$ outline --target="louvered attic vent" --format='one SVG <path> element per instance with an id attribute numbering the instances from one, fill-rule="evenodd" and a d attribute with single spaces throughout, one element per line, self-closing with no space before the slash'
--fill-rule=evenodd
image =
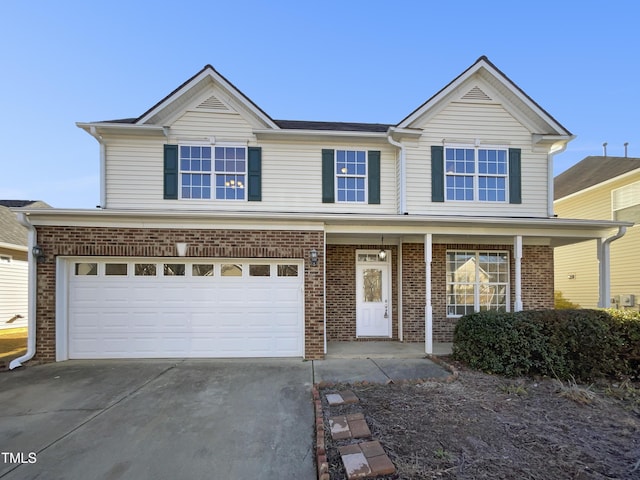
<path id="1" fill-rule="evenodd" d="M 207 99 L 200 104 L 197 108 L 200 109 L 213 110 L 224 111 L 228 111 L 227 106 L 214 95 L 213 95 Z"/>
<path id="2" fill-rule="evenodd" d="M 462 99 L 467 100 L 483 100 L 488 101 L 492 100 L 488 95 L 477 86 L 475 86 L 465 94 L 462 98 Z"/>

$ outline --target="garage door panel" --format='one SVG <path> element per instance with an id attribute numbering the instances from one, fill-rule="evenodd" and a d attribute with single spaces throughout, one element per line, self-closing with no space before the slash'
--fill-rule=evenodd
<path id="1" fill-rule="evenodd" d="M 129 261 L 128 276 L 104 276 L 104 267 L 98 269 L 99 275 L 72 275 L 69 280 L 69 358 L 124 358 L 301 356 L 303 351 L 302 277 L 249 277 L 248 262 L 237 260 L 218 263 L 243 265 L 244 277 L 224 277 L 219 275 L 220 267 L 216 270 L 216 276 L 191 277 L 191 264 L 185 260 L 186 276 L 163 276 L 161 263 L 153 259 L 134 259 Z M 134 276 L 133 263 L 157 263 L 158 276 Z M 121 259 L 110 263 L 124 263 Z M 270 272 L 277 272 L 272 265 Z"/>

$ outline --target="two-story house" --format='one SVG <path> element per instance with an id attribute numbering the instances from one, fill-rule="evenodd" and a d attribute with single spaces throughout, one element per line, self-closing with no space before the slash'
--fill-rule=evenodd
<path id="1" fill-rule="evenodd" d="M 610 307 L 638 311 L 640 298 L 640 273 L 637 255 L 640 244 L 640 227 L 636 226 L 627 229 L 625 236 L 611 245 L 610 254 L 610 271 L 608 288 L 603 288 L 599 281 L 607 279 L 598 275 L 598 240 L 560 247 L 555 250 L 555 288 L 568 300 L 585 308 Z M 640 158 L 601 156 L 588 156 L 555 178 L 555 213 L 561 217 L 610 219 L 640 223 Z"/>
<path id="2" fill-rule="evenodd" d="M 428 353 L 436 342 L 450 342 L 457 319 L 468 312 L 490 309 L 508 311 L 553 307 L 553 247 L 600 237 L 621 222 L 553 218 L 553 158 L 572 138 L 572 134 L 520 89 L 485 57 L 481 58 L 397 124 L 381 124 L 275 120 L 213 68 L 208 65 L 137 118 L 77 124 L 99 142 L 101 178 L 100 210 L 24 211 L 24 219 L 32 225 L 30 244 L 40 255 L 31 272 L 34 332 L 29 351 L 16 365 L 33 355 L 42 362 L 78 358 L 153 357 L 299 357 L 321 359 L 332 341 L 380 340 L 423 343 Z"/>

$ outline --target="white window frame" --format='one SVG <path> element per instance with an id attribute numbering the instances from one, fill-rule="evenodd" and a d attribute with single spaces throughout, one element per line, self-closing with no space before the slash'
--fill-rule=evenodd
<path id="1" fill-rule="evenodd" d="M 467 203 L 472 202 L 486 204 L 500 204 L 509 203 L 509 149 L 506 145 L 464 144 L 445 144 L 443 151 L 444 173 L 444 198 L 445 202 L 462 202 Z M 456 173 L 447 174 L 447 149 L 469 149 L 474 150 L 474 170 L 473 174 Z M 506 162 L 505 174 L 495 174 L 485 173 L 481 174 L 479 171 L 479 150 L 499 150 L 505 152 Z M 465 176 L 473 178 L 473 199 L 469 200 L 448 199 L 447 177 Z M 504 178 L 505 182 L 504 193 L 504 200 L 480 200 L 480 177 L 499 178 Z"/>
<path id="2" fill-rule="evenodd" d="M 336 148 L 334 151 L 334 164 L 335 176 L 334 180 L 335 194 L 335 203 L 341 203 L 364 204 L 368 203 L 368 151 L 363 148 Z M 339 195 L 340 191 L 339 186 L 339 179 L 341 178 L 350 179 L 348 178 L 362 179 L 364 183 L 364 198 L 361 200 L 340 200 Z M 364 163 L 365 167 L 365 173 L 363 174 L 344 172 L 339 168 L 338 155 L 339 152 L 345 152 L 345 157 L 348 152 L 364 153 L 365 159 Z M 346 188 L 345 192 L 349 190 Z"/>
<path id="3" fill-rule="evenodd" d="M 511 312 L 510 297 L 511 276 L 510 265 L 510 252 L 505 250 L 460 249 L 452 249 L 446 251 L 445 257 L 446 293 L 446 318 L 458 318 L 463 315 L 454 312 L 450 312 L 450 308 L 457 304 L 449 304 L 449 287 L 452 285 L 473 285 L 474 307 L 474 312 L 481 312 L 480 297 L 481 293 L 480 288 L 482 284 L 493 286 L 505 286 L 505 312 Z M 507 256 L 506 265 L 507 269 L 506 274 L 507 278 L 507 282 L 490 282 L 482 283 L 479 279 L 478 269 L 480 268 L 478 258 L 484 254 L 493 254 Z M 449 280 L 452 273 L 449 269 L 449 254 L 454 253 L 475 254 L 475 263 L 474 282 L 457 282 Z M 489 308 L 490 312 L 496 310 Z"/>
<path id="4" fill-rule="evenodd" d="M 213 144 L 207 143 L 201 143 L 197 141 L 185 141 L 178 144 L 178 169 L 179 183 L 178 187 L 179 193 L 179 199 L 187 201 L 197 201 L 240 202 L 246 202 L 248 197 L 247 185 L 248 179 L 248 146 L 235 143 L 217 143 Z M 200 170 L 198 171 L 182 169 L 182 147 L 206 147 L 211 149 L 211 166 L 210 170 Z M 245 167 L 243 172 L 229 172 L 225 170 L 220 171 L 216 170 L 215 160 L 216 162 L 215 151 L 216 148 L 231 148 L 244 150 L 245 158 L 244 157 Z M 209 198 L 195 198 L 183 196 L 183 174 L 201 174 L 210 176 L 209 194 Z M 226 175 L 243 176 L 245 181 L 240 186 L 244 191 L 243 198 L 217 198 L 216 190 L 217 188 L 217 177 Z"/>

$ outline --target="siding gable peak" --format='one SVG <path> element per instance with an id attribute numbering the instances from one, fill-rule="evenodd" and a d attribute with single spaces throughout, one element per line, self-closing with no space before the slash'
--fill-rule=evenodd
<path id="1" fill-rule="evenodd" d="M 206 65 L 205 67 L 136 119 L 134 124 L 166 125 L 167 120 L 178 116 L 188 108 L 193 108 L 193 103 L 196 98 L 200 99 L 202 95 L 208 93 L 206 97 L 201 99 L 195 109 L 204 104 L 204 108 L 220 111 L 221 107 L 225 106 L 237 111 L 242 111 L 243 116 L 252 124 L 267 129 L 280 129 L 273 119 L 242 92 L 210 65 Z M 221 97 L 225 98 L 224 102 Z"/>
<path id="2" fill-rule="evenodd" d="M 441 110 L 449 103 L 455 100 L 474 101 L 492 101 L 501 104 L 524 124 L 528 125 L 532 133 L 540 133 L 564 136 L 569 140 L 572 134 L 541 107 L 509 78 L 483 55 L 477 61 L 410 114 L 397 124 L 397 128 L 415 128 L 424 124 L 426 118 Z"/>

